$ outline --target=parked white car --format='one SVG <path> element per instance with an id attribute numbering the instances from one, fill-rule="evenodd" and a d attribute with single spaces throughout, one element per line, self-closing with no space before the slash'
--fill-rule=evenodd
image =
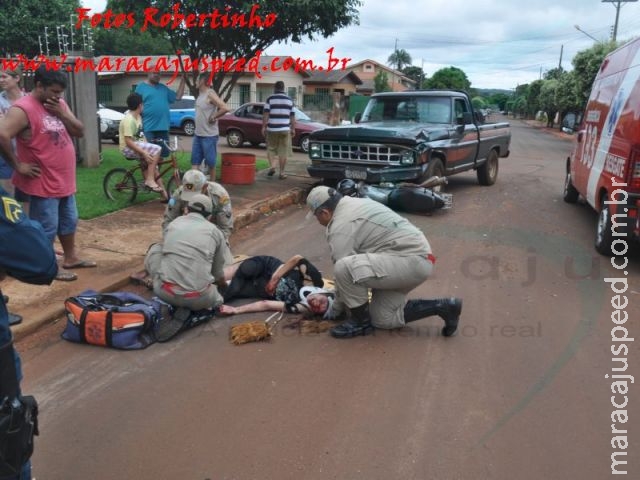
<path id="1" fill-rule="evenodd" d="M 99 104 L 98 114 L 100 119 L 100 135 L 102 139 L 110 139 L 115 143 L 119 143 L 119 127 L 120 121 L 124 118 L 124 114 L 118 111 L 106 108 L 103 104 Z"/>

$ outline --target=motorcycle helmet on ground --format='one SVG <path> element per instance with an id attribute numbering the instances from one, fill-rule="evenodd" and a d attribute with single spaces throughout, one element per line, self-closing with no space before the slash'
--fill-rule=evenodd
<path id="1" fill-rule="evenodd" d="M 336 190 L 344 196 L 358 197 L 358 190 L 357 185 L 355 181 L 351 179 L 344 179 L 337 183 Z"/>

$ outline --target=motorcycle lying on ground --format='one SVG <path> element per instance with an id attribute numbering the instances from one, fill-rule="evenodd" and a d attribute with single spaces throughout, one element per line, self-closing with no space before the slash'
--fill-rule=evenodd
<path id="1" fill-rule="evenodd" d="M 361 181 L 357 183 L 350 179 L 344 179 L 338 182 L 336 189 L 343 195 L 352 197 L 367 198 L 377 201 L 395 210 L 410 213 L 431 213 L 440 209 L 448 209 L 452 207 L 453 195 L 440 192 L 435 192 L 433 188 L 447 184 L 447 178 L 435 176 L 420 184 L 404 183 L 395 184 L 389 183 L 383 183 L 379 185 L 371 185 Z"/>

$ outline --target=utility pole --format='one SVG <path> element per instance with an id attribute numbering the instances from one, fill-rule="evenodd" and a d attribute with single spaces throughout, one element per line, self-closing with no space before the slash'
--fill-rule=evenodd
<path id="1" fill-rule="evenodd" d="M 562 70 L 562 65 L 563 49 L 563 45 L 561 45 L 561 49 L 559 63 L 559 67 L 558 67 L 561 72 Z"/>
<path id="2" fill-rule="evenodd" d="M 632 2 L 636 2 L 639 0 L 600 0 L 604 3 L 611 3 L 616 9 L 616 13 L 615 22 L 613 30 L 612 37 L 613 42 L 616 42 L 617 38 L 617 34 L 619 19 L 619 15 L 622 4 Z"/>

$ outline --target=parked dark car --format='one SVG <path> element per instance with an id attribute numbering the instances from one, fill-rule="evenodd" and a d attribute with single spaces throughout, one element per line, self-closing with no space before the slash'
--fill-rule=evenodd
<path id="1" fill-rule="evenodd" d="M 248 103 L 241 106 L 233 112 L 229 112 L 218 120 L 219 124 L 220 135 L 226 136 L 228 145 L 234 148 L 240 148 L 246 141 L 256 146 L 266 141 L 262 134 L 262 119 L 264 108 L 264 103 Z M 309 134 L 314 131 L 323 129 L 328 126 L 321 123 L 315 122 L 302 111 L 294 107 L 296 122 L 296 130 L 292 141 L 293 147 L 298 147 L 307 154 L 309 147 Z"/>
<path id="2" fill-rule="evenodd" d="M 191 136 L 195 135 L 195 97 L 184 95 L 183 97 L 170 105 L 170 128 L 182 130 L 186 135 Z"/>

